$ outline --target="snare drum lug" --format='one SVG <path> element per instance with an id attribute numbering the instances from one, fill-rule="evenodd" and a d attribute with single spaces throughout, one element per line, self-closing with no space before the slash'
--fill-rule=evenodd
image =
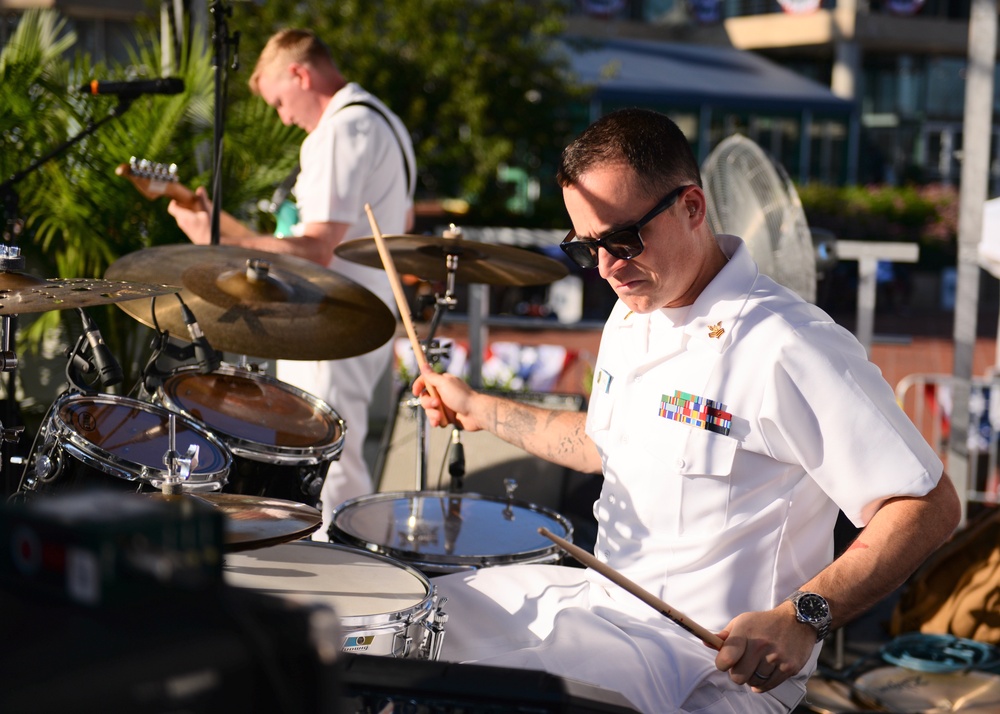
<path id="1" fill-rule="evenodd" d="M 412 638 L 404 632 L 402 633 L 396 633 L 393 638 L 392 657 L 399 658 L 404 658 L 408 657 L 412 643 Z M 402 642 L 402 648 L 400 652 L 399 646 Z"/>
<path id="2" fill-rule="evenodd" d="M 423 658 L 436 661 L 439 657 L 443 645 L 443 641 L 445 630 L 445 626 L 448 620 L 448 616 L 442 609 L 443 605 L 447 602 L 447 598 L 443 598 L 438 604 L 432 615 L 430 622 L 425 622 L 424 626 L 428 631 L 423 643 L 421 650 L 421 654 Z"/>

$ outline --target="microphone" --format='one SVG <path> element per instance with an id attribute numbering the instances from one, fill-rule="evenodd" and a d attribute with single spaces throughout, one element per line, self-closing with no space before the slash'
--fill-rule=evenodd
<path id="1" fill-rule="evenodd" d="M 82 308 L 78 308 L 83 322 L 84 334 L 90 346 L 93 362 L 93 367 L 97 372 L 98 378 L 102 386 L 111 386 L 122 382 L 124 376 L 121 366 L 111 354 L 96 324 Z"/>
<path id="2" fill-rule="evenodd" d="M 220 354 L 212 348 L 190 309 L 178 295 L 180 301 L 183 320 L 193 343 L 195 357 L 199 365 L 203 366 L 205 374 L 213 372 L 220 366 L 221 362 Z"/>
<path id="3" fill-rule="evenodd" d="M 144 80 L 122 81 L 109 81 L 93 80 L 89 83 L 81 86 L 78 91 L 93 95 L 112 95 L 124 98 L 133 98 L 147 94 L 158 94 L 165 95 L 182 93 L 185 88 L 183 79 L 171 77 Z"/>

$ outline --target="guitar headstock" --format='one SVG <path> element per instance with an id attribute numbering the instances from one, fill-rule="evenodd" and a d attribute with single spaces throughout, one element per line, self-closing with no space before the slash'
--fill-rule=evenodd
<path id="1" fill-rule="evenodd" d="M 133 184 L 147 199 L 152 200 L 165 195 L 185 205 L 196 203 L 193 192 L 179 183 L 176 164 L 168 164 L 152 162 L 145 159 L 140 160 L 132 156 L 128 164 L 120 164 L 115 171 L 116 175 L 129 179 Z"/>

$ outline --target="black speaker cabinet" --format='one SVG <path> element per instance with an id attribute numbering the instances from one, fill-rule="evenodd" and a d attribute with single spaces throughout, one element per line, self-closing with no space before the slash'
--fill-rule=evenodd
<path id="1" fill-rule="evenodd" d="M 412 659 L 399 659 L 349 654 L 341 664 L 342 691 L 346 701 L 345 710 L 355 712 L 400 712 L 450 714 L 499 714 L 503 713 L 562 714 L 636 714 L 635 710 L 621 694 L 603 688 L 539 671 Z"/>

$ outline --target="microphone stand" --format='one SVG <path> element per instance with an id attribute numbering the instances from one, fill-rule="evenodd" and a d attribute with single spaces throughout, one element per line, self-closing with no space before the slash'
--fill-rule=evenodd
<path id="1" fill-rule="evenodd" d="M 225 6 L 221 0 L 217 0 L 208 7 L 215 21 L 215 28 L 213 33 L 214 111 L 213 146 L 213 182 L 212 199 L 214 210 L 212 211 L 210 244 L 215 246 L 220 244 L 220 220 L 222 209 L 222 161 L 225 103 L 228 76 L 226 71 L 229 55 L 228 51 L 230 44 L 234 48 L 232 67 L 234 71 L 238 70 L 239 64 L 237 51 L 240 35 L 239 31 L 229 36 L 227 20 L 232 14 L 232 8 Z"/>

